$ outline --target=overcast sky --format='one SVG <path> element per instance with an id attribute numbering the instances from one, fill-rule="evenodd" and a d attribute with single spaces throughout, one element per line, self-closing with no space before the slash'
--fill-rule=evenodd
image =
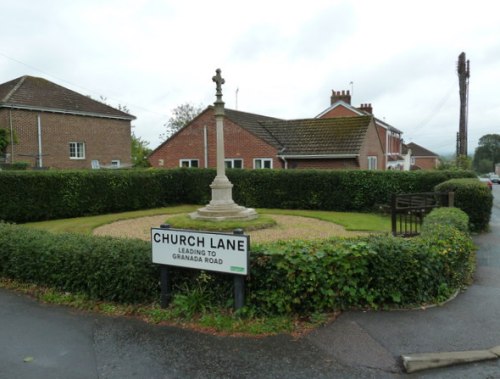
<path id="1" fill-rule="evenodd" d="M 39 76 L 96 99 L 104 96 L 111 106 L 126 105 L 136 117 L 134 132 L 155 148 L 161 142 L 159 137 L 173 109 L 185 102 L 205 107 L 215 102 L 215 85 L 211 78 L 219 67 L 227 83 L 223 86 L 223 98 L 228 108 L 287 119 L 314 117 L 328 107 L 332 90 L 353 90 L 352 104 L 371 103 L 376 117 L 403 131 L 404 141 L 417 143 L 439 154 L 454 153 L 459 119 L 458 79 L 456 69 L 458 56 L 463 50 L 470 61 L 469 154 L 473 153 L 479 138 L 484 134 L 500 132 L 500 12 L 495 2 L 479 0 L 471 1 L 345 1 L 323 0 L 293 1 L 271 0 L 162 0 L 18 0 L 2 1 L 0 16 L 0 84 L 24 75 Z"/>

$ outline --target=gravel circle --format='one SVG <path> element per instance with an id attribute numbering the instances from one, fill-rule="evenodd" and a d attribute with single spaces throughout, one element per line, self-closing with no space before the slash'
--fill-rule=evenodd
<path id="1" fill-rule="evenodd" d="M 329 222 L 307 217 L 284 215 L 268 215 L 278 222 L 276 226 L 269 228 L 248 232 L 252 242 L 266 242 L 278 240 L 303 239 L 323 239 L 334 236 L 338 236 L 347 237 L 365 235 L 370 234 L 366 232 L 357 232 L 347 231 L 342 226 Z M 150 241 L 151 237 L 151 228 L 160 226 L 170 215 L 159 215 L 118 221 L 98 227 L 93 232 L 94 235 L 102 235 L 125 238 L 135 238 Z"/>

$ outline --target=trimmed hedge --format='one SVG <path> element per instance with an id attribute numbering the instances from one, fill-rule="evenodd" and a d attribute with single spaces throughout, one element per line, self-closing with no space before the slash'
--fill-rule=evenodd
<path id="1" fill-rule="evenodd" d="M 451 207 L 434 208 L 424 219 L 421 232 L 424 234 L 428 234 L 433 232 L 436 227 L 443 225 L 448 225 L 453 227 L 464 233 L 469 233 L 469 218 L 465 212 L 457 208 Z"/>
<path id="2" fill-rule="evenodd" d="M 204 199 L 208 199 L 207 192 L 208 186 L 214 176 L 212 172 L 197 171 L 195 175 L 186 168 L 176 170 L 160 170 L 56 171 L 37 172 L 33 171 L 21 172 L 0 172 L 0 220 L 19 223 L 34 221 L 67 218 L 153 208 L 182 203 L 197 203 Z"/>
<path id="3" fill-rule="evenodd" d="M 440 226 L 435 233 L 430 233 L 423 237 L 406 239 L 389 236 L 377 236 L 347 240 L 337 239 L 309 242 L 300 241 L 292 242 L 279 242 L 260 247 L 253 254 L 251 279 L 249 283 L 249 301 L 260 310 L 272 313 L 306 313 L 328 311 L 333 309 L 355 307 L 377 307 L 388 305 L 405 306 L 433 302 L 446 299 L 456 290 L 471 280 L 475 265 L 473 243 L 469 236 L 452 227 Z"/>
<path id="4" fill-rule="evenodd" d="M 257 314 L 305 314 L 343 308 L 365 306 L 378 307 L 393 303 L 401 306 L 426 303 L 444 299 L 471 279 L 474 263 L 473 245 L 469 236 L 450 226 L 440 226 L 424 236 L 411 239 L 403 239 L 390 236 L 376 236 L 353 239 L 332 239 L 321 241 L 291 241 L 255 246 L 250 255 L 250 275 L 247 281 L 247 307 Z M 55 287 L 61 290 L 82 293 L 95 300 L 108 300 L 129 303 L 159 300 L 159 270 L 151 263 L 151 244 L 144 241 L 69 234 L 53 234 L 21 226 L 0 223 L 0 276 Z M 176 287 L 187 289 L 207 283 L 202 289 L 207 299 L 221 299 L 221 293 L 227 294 L 225 301 L 230 300 L 231 282 L 225 275 L 201 273 L 196 271 L 176 269 L 173 274 Z M 204 280 L 198 280 L 203 274 Z"/>
<path id="5" fill-rule="evenodd" d="M 438 192 L 454 192 L 455 207 L 459 208 L 465 212 L 469 218 L 470 231 L 479 232 L 487 230 L 491 215 L 491 211 L 493 203 L 493 196 L 486 184 L 476 179 L 452 179 L 437 185 L 434 189 Z"/>
<path id="6" fill-rule="evenodd" d="M 138 170 L 29 171 L 25 172 L 5 171 L 0 172 L 0 220 L 19 223 L 34 221 L 75 217 L 160 207 L 177 204 L 207 204 L 212 196 L 209 187 L 217 172 L 210 169 L 189 169 L 159 170 Z M 227 175 L 234 185 L 233 198 L 237 203 L 248 207 L 261 208 L 310 209 L 342 211 L 368 211 L 381 204 L 389 204 L 391 193 L 431 192 L 436 185 L 451 178 L 462 177 L 473 177 L 474 173 L 462 171 L 417 171 L 413 172 L 348 170 L 342 171 L 318 170 L 228 170 Z"/>
<path id="7" fill-rule="evenodd" d="M 0 276 L 57 288 L 66 291 L 83 293 L 94 299 L 121 302 L 148 302 L 154 298 L 158 284 L 159 270 L 151 261 L 151 245 L 144 241 L 72 234 L 54 234 L 26 227 L 0 223 Z"/>

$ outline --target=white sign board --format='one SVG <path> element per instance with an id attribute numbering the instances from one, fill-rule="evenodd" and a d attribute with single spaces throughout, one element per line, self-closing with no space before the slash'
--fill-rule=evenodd
<path id="1" fill-rule="evenodd" d="M 221 272 L 240 275 L 248 275 L 248 256 L 249 236 L 245 235 L 201 232 L 186 230 L 155 228 L 151 228 L 152 256 L 153 263 L 204 270 Z"/>

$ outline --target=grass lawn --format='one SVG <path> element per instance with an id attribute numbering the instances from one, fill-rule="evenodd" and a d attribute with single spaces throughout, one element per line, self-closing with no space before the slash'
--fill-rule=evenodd
<path id="1" fill-rule="evenodd" d="M 65 232 L 70 232 L 87 234 L 91 234 L 93 229 L 106 224 L 121 220 L 159 215 L 172 215 L 191 212 L 199 208 L 201 205 L 180 205 L 170 207 L 102 215 L 36 222 L 24 224 L 27 226 L 45 230 L 56 233 Z M 342 226 L 350 231 L 389 232 L 391 229 L 391 222 L 390 217 L 371 213 L 338 212 L 307 210 L 260 209 L 257 212 L 266 215 L 287 215 L 307 217 L 334 223 Z"/>

